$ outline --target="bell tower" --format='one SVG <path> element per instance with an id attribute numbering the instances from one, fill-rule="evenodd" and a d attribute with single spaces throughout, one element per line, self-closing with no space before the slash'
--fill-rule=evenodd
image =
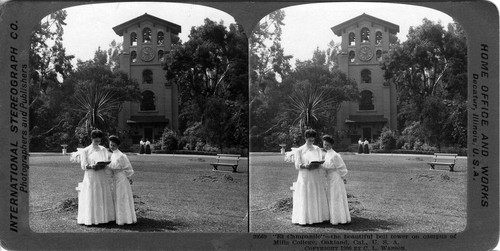
<path id="1" fill-rule="evenodd" d="M 344 134 L 343 143 L 355 143 L 361 138 L 371 141 L 378 138 L 384 126 L 395 130 L 397 125 L 396 92 L 395 86 L 387 84 L 383 77 L 383 71 L 380 66 L 383 55 L 389 52 L 390 38 L 399 32 L 399 26 L 366 14 L 354 18 L 337 25 L 331 28 L 335 35 L 341 36 L 341 54 L 339 58 L 339 69 L 357 82 L 360 93 L 360 100 L 356 102 L 345 102 L 337 114 L 337 128 Z"/>
<path id="2" fill-rule="evenodd" d="M 142 96 L 140 103 L 125 102 L 119 115 L 119 129 L 128 132 L 129 138 L 133 144 L 138 144 L 142 137 L 152 142 L 160 139 L 165 126 L 177 131 L 178 125 L 178 92 L 175 84 L 166 81 L 165 72 L 162 65 L 173 44 L 179 40 L 178 35 L 181 31 L 181 26 L 145 13 L 145 14 L 121 24 L 113 28 L 116 34 L 123 37 L 123 51 L 120 57 L 120 70 L 128 74 L 129 78 L 137 80 Z"/>

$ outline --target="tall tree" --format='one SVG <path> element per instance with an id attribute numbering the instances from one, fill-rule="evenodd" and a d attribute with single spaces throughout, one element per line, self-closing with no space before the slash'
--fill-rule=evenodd
<path id="1" fill-rule="evenodd" d="M 63 81 L 72 73 L 73 69 L 71 61 L 75 56 L 67 55 L 62 42 L 66 15 L 66 11 L 61 10 L 44 17 L 31 33 L 29 59 L 30 66 L 29 71 L 29 86 L 30 98 L 29 102 L 30 120 L 30 148 L 32 151 L 52 149 L 60 149 L 58 141 L 72 138 L 64 132 L 69 126 L 68 121 L 71 115 L 65 112 L 72 87 L 63 84 Z"/>
<path id="2" fill-rule="evenodd" d="M 385 71 L 385 78 L 391 83 L 395 84 L 398 92 L 398 126 L 401 131 L 407 126 L 420 122 L 419 125 L 424 127 L 422 132 L 431 132 L 434 126 L 429 119 L 430 115 L 426 111 L 436 110 L 438 106 L 446 110 L 442 117 L 432 119 L 436 121 L 441 121 L 442 128 L 447 128 L 447 124 L 451 123 L 461 128 L 455 130 L 454 142 L 458 142 L 460 138 L 465 137 L 463 128 L 466 124 L 466 114 L 461 114 L 454 113 L 448 104 L 453 104 L 461 106 L 466 105 L 467 85 L 466 77 L 467 71 L 467 55 L 465 34 L 461 26 L 456 23 L 448 25 L 447 31 L 441 24 L 423 18 L 422 25 L 415 27 L 411 27 L 407 36 L 407 40 L 400 45 L 394 44 L 388 56 L 384 60 L 382 67 Z M 431 142 L 431 137 L 422 134 L 422 139 L 426 138 Z M 453 142 L 448 138 L 440 138 L 444 142 Z"/>
<path id="3" fill-rule="evenodd" d="M 227 105 L 226 109 L 230 108 L 229 104 L 235 104 L 244 110 L 248 110 L 248 85 L 247 81 L 248 71 L 248 42 L 240 24 L 229 24 L 229 31 L 222 22 L 218 23 L 206 18 L 204 24 L 191 29 L 188 42 L 176 44 L 167 56 L 165 67 L 167 80 L 176 83 L 179 89 L 181 106 L 180 117 L 180 130 L 183 131 L 201 122 L 199 129 L 208 133 L 214 130 L 213 124 L 209 122 L 212 118 L 211 108 L 206 103 L 209 99 L 213 105 Z M 247 124 L 238 125 L 238 132 L 246 133 L 241 127 L 247 127 Z M 211 141 L 215 140 L 205 133 L 206 140 Z M 227 118 L 222 118 L 225 122 L 230 123 Z M 239 140 L 235 145 L 242 145 Z M 231 134 L 235 132 L 227 132 Z"/>

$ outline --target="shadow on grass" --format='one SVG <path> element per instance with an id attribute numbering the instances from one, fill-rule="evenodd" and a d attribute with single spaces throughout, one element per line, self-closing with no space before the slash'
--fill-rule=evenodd
<path id="1" fill-rule="evenodd" d="M 171 231 L 175 231 L 179 229 L 179 227 L 183 226 L 184 224 L 177 222 L 165 220 L 160 220 L 142 217 L 137 217 L 137 223 L 134 224 L 118 225 L 114 222 L 109 223 L 90 226 L 88 227 L 97 228 L 116 229 L 120 229 L 132 231 L 145 232 L 156 232 Z"/>
<path id="2" fill-rule="evenodd" d="M 333 225 L 327 221 L 320 223 L 309 225 L 304 225 L 303 227 L 315 228 L 336 229 L 356 231 L 375 231 L 386 230 L 390 230 L 393 228 L 390 226 L 394 226 L 397 224 L 385 220 L 365 218 L 351 215 L 351 222 L 347 224 L 343 224 Z"/>

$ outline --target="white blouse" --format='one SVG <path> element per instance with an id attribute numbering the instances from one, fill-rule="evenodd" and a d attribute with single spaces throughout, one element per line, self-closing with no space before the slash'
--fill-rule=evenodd
<path id="1" fill-rule="evenodd" d="M 114 150 L 111 156 L 111 162 L 108 166 L 115 171 L 123 171 L 126 176 L 127 177 L 131 177 L 134 173 L 130 162 L 126 156 L 127 155 L 123 154 L 120 150 Z"/>
<path id="2" fill-rule="evenodd" d="M 107 161 L 109 157 L 108 152 L 106 148 L 102 146 L 98 146 L 97 150 L 91 145 L 83 149 L 80 153 L 81 168 L 84 170 L 87 170 L 86 166 L 89 165 L 93 165 L 100 161 Z"/>
<path id="3" fill-rule="evenodd" d="M 325 162 L 323 164 L 323 168 L 327 169 L 329 172 L 332 171 L 337 171 L 341 177 L 344 177 L 347 173 L 348 172 L 345 164 L 343 160 L 339 154 L 332 149 L 331 149 L 326 152 L 325 158 Z"/>

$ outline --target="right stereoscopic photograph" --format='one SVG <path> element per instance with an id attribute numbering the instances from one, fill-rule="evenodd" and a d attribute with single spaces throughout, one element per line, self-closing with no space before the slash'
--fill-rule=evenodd
<path id="1" fill-rule="evenodd" d="M 465 230 L 467 210 L 467 41 L 464 28 L 450 16 L 437 10 L 413 5 L 374 3 L 322 3 L 293 6 L 277 10 L 264 17 L 250 35 L 250 186 L 250 232 L 273 232 L 398 232 L 455 233 Z"/>

